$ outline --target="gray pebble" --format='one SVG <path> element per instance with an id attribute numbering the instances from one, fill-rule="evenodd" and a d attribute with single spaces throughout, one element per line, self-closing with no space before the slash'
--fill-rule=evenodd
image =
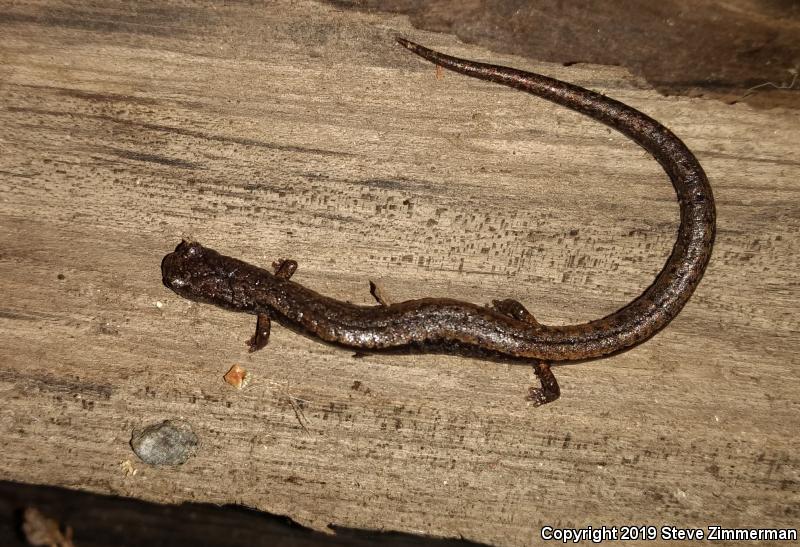
<path id="1" fill-rule="evenodd" d="M 188 423 L 182 421 L 166 420 L 160 423 L 153 424 L 133 432 L 130 444 L 133 450 L 140 459 L 146 463 L 154 465 L 179 465 L 185 463 L 194 453 L 199 440 Z"/>

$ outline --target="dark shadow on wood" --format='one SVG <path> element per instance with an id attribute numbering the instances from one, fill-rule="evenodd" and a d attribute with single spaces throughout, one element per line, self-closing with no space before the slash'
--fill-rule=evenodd
<path id="1" fill-rule="evenodd" d="M 5 481 L 0 481 L 0 545 L 7 547 L 28 545 L 21 530 L 23 510 L 33 506 L 45 515 L 74 530 L 74 547 L 109 546 L 146 546 L 150 547 L 184 545 L 222 547 L 264 545 L 296 547 L 300 546 L 379 545 L 396 547 L 411 546 L 474 546 L 485 545 L 465 540 L 436 538 L 398 532 L 385 532 L 330 526 L 335 534 L 325 534 L 302 526 L 288 517 L 275 515 L 240 506 L 193 503 L 178 505 L 163 505 L 127 498 L 95 494 L 62 488 Z"/>

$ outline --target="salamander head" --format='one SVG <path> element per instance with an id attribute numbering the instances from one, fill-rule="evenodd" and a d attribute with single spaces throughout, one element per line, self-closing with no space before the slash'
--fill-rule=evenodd
<path id="1" fill-rule="evenodd" d="M 175 251 L 166 255 L 161 262 L 162 278 L 164 285 L 183 297 L 193 300 L 210 303 L 225 307 L 231 306 L 233 301 L 233 291 L 230 277 L 234 272 L 230 271 L 230 264 L 226 263 L 225 258 L 215 251 L 204 247 L 199 243 L 184 240 L 176 247 Z"/>

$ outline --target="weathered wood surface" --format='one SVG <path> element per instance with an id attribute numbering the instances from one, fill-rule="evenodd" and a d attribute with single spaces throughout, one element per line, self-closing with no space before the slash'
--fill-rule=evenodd
<path id="1" fill-rule="evenodd" d="M 759 111 L 708 101 L 661 97 L 616 67 L 546 65 L 459 44 L 450 37 L 413 31 L 403 17 L 346 13 L 310 1 L 228 5 L 67 2 L 7 3 L 0 9 L 0 271 L 2 282 L 0 369 L 0 478 L 73 487 L 166 502 L 190 500 L 243 503 L 323 529 L 327 524 L 420 532 L 514 546 L 531 543 L 542 525 L 597 526 L 631 524 L 795 526 L 800 512 L 798 445 L 800 394 L 798 315 L 800 115 L 788 110 Z M 434 69 L 392 43 L 398 33 L 455 54 L 538 70 L 606 93 L 646 111 L 672 128 L 694 149 L 709 174 L 718 200 L 719 232 L 714 256 L 704 282 L 681 315 L 660 335 L 632 351 L 605 360 L 557 368 L 563 392 L 560 402 L 533 410 L 523 400 L 531 369 L 447 356 L 368 356 L 362 359 L 275 327 L 269 348 L 250 356 L 244 345 L 255 319 L 182 300 L 160 285 L 160 258 L 186 236 L 258 264 L 289 256 L 301 264 L 295 279 L 332 296 L 368 304 L 368 279 L 380 280 L 393 299 L 446 295 L 478 302 L 518 297 L 544 323 L 564 323 L 599 317 L 624 304 L 650 283 L 671 248 L 678 219 L 674 194 L 659 166 L 640 149 L 606 127 L 523 94 L 450 74 L 437 79 Z M 138 462 L 127 444 L 133 427 L 169 417 L 191 421 L 202 443 L 196 456 L 180 468 L 152 468 Z M 220 379 L 235 362 L 248 368 L 255 379 L 238 393 Z M 127 476 L 120 464 L 128 459 L 139 472 Z"/>

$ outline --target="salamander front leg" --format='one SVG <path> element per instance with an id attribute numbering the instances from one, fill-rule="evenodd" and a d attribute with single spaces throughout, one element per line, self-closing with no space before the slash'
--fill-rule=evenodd
<path id="1" fill-rule="evenodd" d="M 512 299 L 507 299 L 503 300 L 493 300 L 491 307 L 497 311 L 512 318 L 534 325 L 540 325 L 534 317 L 519 301 Z"/>
<path id="2" fill-rule="evenodd" d="M 270 334 L 271 323 L 269 315 L 265 313 L 259 313 L 257 316 L 257 323 L 255 333 L 246 343 L 249 347 L 249 352 L 254 352 L 264 348 L 268 342 Z"/>
<path id="3" fill-rule="evenodd" d="M 249 352 L 254 352 L 264 348 L 267 344 L 269 339 L 271 327 L 271 321 L 268 313 L 259 313 L 257 316 L 257 321 L 255 333 L 246 343 L 249 347 Z M 275 277 L 288 280 L 290 279 L 297 269 L 298 265 L 296 261 L 292 260 L 279 260 L 272 263 Z"/>
<path id="4" fill-rule="evenodd" d="M 279 278 L 284 279 L 290 279 L 297 269 L 298 265 L 297 261 L 291 260 L 282 260 L 275 261 L 272 265 L 275 272 L 274 275 Z"/>
<path id="5" fill-rule="evenodd" d="M 530 387 L 526 400 L 530 401 L 536 407 L 555 401 L 560 397 L 560 388 L 549 364 L 544 362 L 539 362 L 534 365 L 534 372 L 539 379 L 541 384 L 541 388 Z"/>

